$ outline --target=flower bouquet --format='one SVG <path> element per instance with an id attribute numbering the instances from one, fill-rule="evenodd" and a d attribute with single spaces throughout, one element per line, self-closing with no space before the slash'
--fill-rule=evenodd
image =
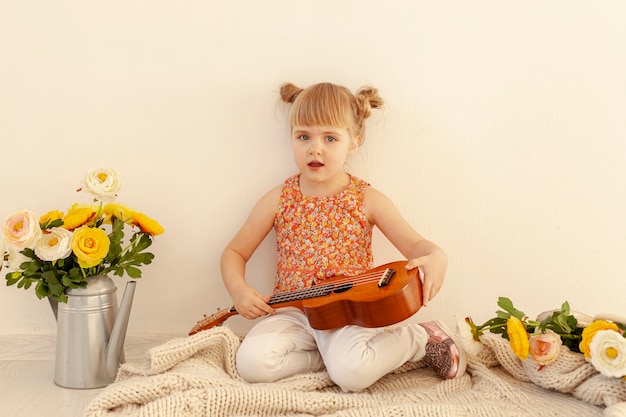
<path id="1" fill-rule="evenodd" d="M 608 405 L 626 401 L 626 319 L 614 315 L 604 314 L 593 317 L 571 310 L 567 301 L 562 304 L 560 309 L 546 311 L 533 320 L 514 306 L 512 300 L 500 296 L 498 303 L 500 310 L 496 311 L 496 316 L 479 325 L 469 317 L 459 323 L 459 331 L 467 351 L 474 359 L 491 355 L 496 358 L 491 365 L 500 364 L 511 374 L 521 380 L 534 383 L 542 387 L 573 394 L 578 398 L 596 405 Z M 487 346 L 488 354 L 483 350 Z"/>
<path id="2" fill-rule="evenodd" d="M 113 169 L 101 168 L 88 172 L 77 192 L 86 191 L 94 197 L 92 204 L 73 204 L 65 214 L 55 209 L 39 217 L 31 211 L 24 209 L 7 217 L 3 225 L 4 248 L 0 247 L 0 253 L 4 255 L 0 262 L 0 270 L 5 265 L 11 272 L 6 274 L 7 285 L 27 289 L 35 283 L 35 292 L 39 300 L 47 297 L 60 302 L 67 302 L 66 289 L 85 287 L 89 277 L 111 273 L 122 277 L 125 273 L 132 278 L 141 278 L 140 266 L 150 264 L 155 255 L 145 251 L 152 245 L 153 237 L 164 232 L 160 224 L 143 213 L 114 202 L 121 185 L 120 177 Z M 128 227 L 133 232 L 128 241 L 124 243 L 125 231 Z"/>

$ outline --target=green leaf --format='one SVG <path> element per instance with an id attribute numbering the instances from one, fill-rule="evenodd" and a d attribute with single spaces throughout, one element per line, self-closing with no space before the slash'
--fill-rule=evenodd
<path id="1" fill-rule="evenodd" d="M 570 315 L 569 317 L 568 315 L 567 324 L 569 329 L 576 329 L 578 326 L 578 322 L 576 318 L 572 315 Z"/>
<path id="2" fill-rule="evenodd" d="M 53 282 L 58 281 L 56 275 L 54 271 L 46 271 L 41 274 L 41 275 L 44 280 L 48 282 Z"/>
<path id="3" fill-rule="evenodd" d="M 513 316 L 521 320 L 522 320 L 526 317 L 525 313 L 515 308 L 512 302 L 509 298 L 503 297 L 499 297 L 498 302 L 498 306 L 502 308 L 505 311 L 497 311 L 496 313 L 498 317 L 505 318 L 510 318 L 508 317 Z"/>
<path id="4" fill-rule="evenodd" d="M 136 265 L 140 265 L 144 264 L 146 265 L 151 263 L 155 256 L 151 253 L 143 253 L 141 254 L 137 254 L 132 261 L 132 263 Z"/>
<path id="5" fill-rule="evenodd" d="M 33 282 L 34 281 L 38 281 L 25 277 L 24 277 L 18 282 L 17 287 L 20 288 L 29 289 Z"/>
<path id="6" fill-rule="evenodd" d="M 37 258 L 35 254 L 33 249 L 29 248 L 26 248 L 19 252 L 25 256 L 34 260 L 38 259 Z"/>
<path id="7" fill-rule="evenodd" d="M 75 285 L 70 278 L 69 275 L 64 275 L 61 279 L 62 286 L 63 285 L 67 287 L 73 288 Z"/>
<path id="8" fill-rule="evenodd" d="M 141 238 L 140 236 L 139 242 L 136 246 L 136 252 L 140 252 L 146 249 L 151 246 L 152 242 L 150 235 L 142 233 L 141 234 Z"/>
<path id="9" fill-rule="evenodd" d="M 57 284 L 53 284 L 49 285 L 50 291 L 52 294 L 59 295 L 64 293 L 66 287 L 59 283 L 55 283 Z"/>
<path id="10" fill-rule="evenodd" d="M 49 292 L 55 295 L 58 295 L 64 292 L 65 288 L 59 281 L 55 272 L 56 271 L 47 271 L 42 274 L 42 278 L 45 282 L 49 290 Z"/>
<path id="11" fill-rule="evenodd" d="M 41 268 L 41 263 L 36 261 L 31 261 L 29 262 L 25 262 L 20 265 L 20 269 L 22 269 L 25 276 L 35 276 L 37 273 Z"/>
<path id="12" fill-rule="evenodd" d="M 45 222 L 45 223 L 41 225 L 41 229 L 44 230 L 50 229 L 55 227 L 59 227 L 63 225 L 64 223 L 62 219 L 58 219 L 51 221 L 49 220 Z"/>
<path id="13" fill-rule="evenodd" d="M 126 268 L 126 272 L 130 278 L 141 278 L 141 271 L 140 269 L 135 267 L 130 266 Z"/>
<path id="14" fill-rule="evenodd" d="M 50 296 L 52 299 L 57 301 L 61 303 L 67 303 L 68 299 L 67 295 L 64 293 L 58 295 L 50 294 Z"/>
<path id="15" fill-rule="evenodd" d="M 498 318 L 507 319 L 511 316 L 510 312 L 498 310 L 497 312 L 496 310 L 496 314 Z"/>
<path id="16" fill-rule="evenodd" d="M 18 271 L 14 272 L 11 272 L 6 275 L 7 284 L 5 285 L 10 286 L 15 285 L 20 279 L 22 277 L 22 273 Z"/>
<path id="17" fill-rule="evenodd" d="M 82 275 L 81 270 L 79 267 L 75 267 L 71 269 L 70 268 L 69 274 L 68 274 L 71 280 L 75 282 L 83 280 L 83 276 Z"/>
<path id="18" fill-rule="evenodd" d="M 50 293 L 49 289 L 47 286 L 44 282 L 45 281 L 40 280 L 35 288 L 35 292 L 38 298 L 42 299 L 46 297 L 51 294 Z"/>

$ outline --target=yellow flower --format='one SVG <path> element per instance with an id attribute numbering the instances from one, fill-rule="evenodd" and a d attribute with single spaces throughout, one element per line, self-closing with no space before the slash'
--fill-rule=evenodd
<path id="1" fill-rule="evenodd" d="M 83 226 L 74 231 L 71 244 L 73 253 L 76 255 L 79 265 L 83 268 L 89 268 L 98 265 L 104 259 L 108 252 L 110 244 L 108 236 L 102 229 Z"/>
<path id="2" fill-rule="evenodd" d="M 114 216 L 124 222 L 128 221 L 133 218 L 135 214 L 134 210 L 128 207 L 121 204 L 115 203 L 109 203 L 103 207 L 103 212 L 106 217 L 105 223 L 111 223 L 111 217 Z"/>
<path id="3" fill-rule="evenodd" d="M 48 222 L 48 223 L 54 221 L 54 220 L 63 219 L 63 212 L 61 212 L 57 210 L 52 210 L 40 217 L 39 224 L 43 225 Z"/>
<path id="4" fill-rule="evenodd" d="M 603 330 L 610 330 L 619 331 L 618 327 L 615 323 L 602 320 L 597 320 L 592 323 L 583 329 L 582 335 L 582 339 L 579 345 L 579 349 L 584 355 L 587 360 L 591 358 L 590 344 L 597 332 Z"/>
<path id="5" fill-rule="evenodd" d="M 63 219 L 63 228 L 71 231 L 85 224 L 94 219 L 96 214 L 98 210 L 98 206 L 90 205 L 84 205 L 74 204 L 68 211 L 68 212 Z"/>
<path id="6" fill-rule="evenodd" d="M 144 214 L 139 212 L 136 212 L 133 217 L 133 223 L 137 225 L 141 230 L 142 232 L 147 233 L 153 236 L 158 235 L 164 233 L 164 229 L 157 221 L 150 218 Z"/>
<path id="7" fill-rule="evenodd" d="M 511 348 L 518 358 L 522 360 L 526 360 L 529 353 L 529 339 L 524 325 L 518 318 L 511 316 L 507 321 L 507 332 Z"/>

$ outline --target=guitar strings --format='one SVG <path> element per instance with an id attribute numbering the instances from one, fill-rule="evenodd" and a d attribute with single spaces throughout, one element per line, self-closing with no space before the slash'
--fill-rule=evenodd
<path id="1" fill-rule="evenodd" d="M 350 284 L 354 286 L 359 286 L 378 281 L 388 270 L 383 271 L 376 271 L 350 277 L 345 277 L 341 279 L 333 280 L 332 279 L 326 282 L 322 282 L 317 285 L 297 290 L 274 294 L 270 298 L 269 303 L 276 303 L 314 297 L 326 293 L 332 292 L 333 289 L 344 284 Z"/>
<path id="2" fill-rule="evenodd" d="M 366 272 L 360 275 L 350 276 L 346 276 L 340 279 L 333 280 L 332 278 L 315 286 L 308 287 L 301 289 L 274 294 L 270 298 L 269 303 L 272 304 L 314 297 L 327 294 L 331 292 L 338 286 L 351 283 L 352 287 L 369 284 L 380 280 L 380 279 L 391 270 L 387 269 L 383 271 L 372 271 Z M 214 326 L 205 327 L 218 319 L 221 323 L 237 311 L 233 308 L 221 310 L 205 317 L 197 323 L 192 330 L 200 331 Z M 301 296 L 306 294 L 306 297 Z"/>
<path id="3" fill-rule="evenodd" d="M 318 285 L 297 290 L 274 294 L 270 298 L 269 305 L 284 302 L 311 298 L 329 293 L 338 286 L 348 283 L 358 286 L 372 283 L 378 281 L 388 270 L 382 271 L 367 272 L 363 274 L 350 277 L 345 277 L 340 279 L 323 282 Z M 219 325 L 233 314 L 232 309 L 224 309 L 205 317 L 201 320 L 197 322 L 191 332 L 198 332 Z M 217 321 L 220 324 L 212 324 Z"/>

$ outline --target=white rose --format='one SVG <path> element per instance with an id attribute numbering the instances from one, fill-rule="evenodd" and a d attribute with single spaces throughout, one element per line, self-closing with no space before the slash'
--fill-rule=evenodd
<path id="1" fill-rule="evenodd" d="M 52 228 L 47 231 L 50 233 L 44 233 L 35 246 L 34 250 L 36 255 L 41 259 L 45 261 L 54 261 L 68 257 L 72 251 L 71 242 L 73 233 L 63 228 Z"/>
<path id="2" fill-rule="evenodd" d="M 619 332 L 612 330 L 599 330 L 593 337 L 589 345 L 589 350 L 591 357 L 591 363 L 599 372 L 606 376 L 613 377 L 622 377 L 626 375 L 626 340 Z"/>
<path id="3" fill-rule="evenodd" d="M 482 349 L 482 343 L 475 340 L 470 325 L 463 319 L 458 319 L 457 324 L 458 334 L 461 340 L 462 345 L 466 352 L 472 355 L 477 355 Z"/>
<path id="4" fill-rule="evenodd" d="M 22 210 L 6 218 L 3 229 L 3 234 L 6 244 L 11 247 L 18 250 L 22 250 L 26 248 L 33 248 L 35 244 L 39 239 L 42 234 L 37 215 L 28 210 Z"/>
<path id="5" fill-rule="evenodd" d="M 100 168 L 89 171 L 83 181 L 83 189 L 92 194 L 97 199 L 103 202 L 111 202 L 115 200 L 117 193 L 121 187 L 121 181 L 118 175 L 114 170 L 107 168 Z"/>

